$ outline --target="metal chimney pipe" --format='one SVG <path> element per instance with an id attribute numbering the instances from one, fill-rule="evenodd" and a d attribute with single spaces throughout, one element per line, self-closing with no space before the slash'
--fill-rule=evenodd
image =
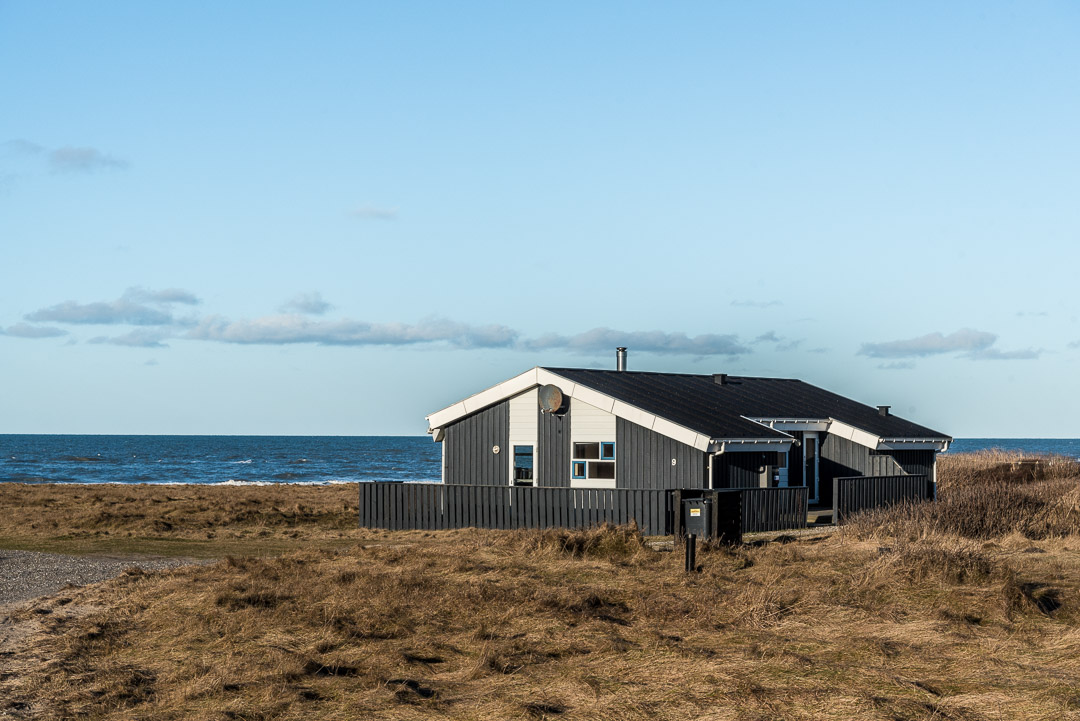
<path id="1" fill-rule="evenodd" d="M 617 347 L 616 359 L 617 361 L 616 366 L 616 370 L 621 372 L 627 369 L 627 347 Z"/>

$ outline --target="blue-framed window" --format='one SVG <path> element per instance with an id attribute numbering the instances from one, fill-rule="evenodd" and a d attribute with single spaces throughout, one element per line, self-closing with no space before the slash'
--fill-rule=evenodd
<path id="1" fill-rule="evenodd" d="M 572 480 L 588 480 L 611 481 L 615 480 L 615 442 L 573 442 L 572 447 Z"/>

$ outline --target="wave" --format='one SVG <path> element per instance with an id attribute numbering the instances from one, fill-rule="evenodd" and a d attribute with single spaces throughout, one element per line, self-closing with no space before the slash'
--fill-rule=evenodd
<path id="1" fill-rule="evenodd" d="M 231 461 L 231 463 L 238 464 L 249 464 L 253 463 L 253 459 L 245 459 L 247 460 Z"/>

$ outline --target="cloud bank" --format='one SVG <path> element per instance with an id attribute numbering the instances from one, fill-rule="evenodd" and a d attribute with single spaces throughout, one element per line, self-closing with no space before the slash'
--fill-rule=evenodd
<path id="1" fill-rule="evenodd" d="M 1036 359 L 1042 352 L 1032 349 L 1005 351 L 993 347 L 998 338 L 997 334 L 965 328 L 946 335 L 936 332 L 914 338 L 878 343 L 863 343 L 857 354 L 882 359 L 897 359 L 927 357 L 948 354 L 957 354 L 961 357 L 973 360 L 1003 360 Z"/>
<path id="2" fill-rule="evenodd" d="M 372 323 L 352 320 L 318 321 L 296 314 L 263 317 L 251 320 L 231 321 L 219 316 L 211 316 L 203 319 L 183 337 L 188 339 L 240 344 L 266 344 L 281 345 L 303 343 L 345 346 L 402 346 L 444 342 L 456 348 L 468 349 L 487 348 L 505 348 L 513 346 L 518 337 L 518 332 L 504 325 L 470 325 L 436 317 L 423 320 L 416 324 L 396 323 Z"/>
<path id="3" fill-rule="evenodd" d="M 191 305 L 199 303 L 199 299 L 190 292 L 175 288 L 155 291 L 134 287 L 129 289 L 116 301 L 101 301 L 82 304 L 75 301 L 68 301 L 32 312 L 24 316 L 24 320 L 35 322 L 55 322 L 69 324 L 77 324 L 155 326 L 180 325 L 191 324 L 188 320 L 177 319 L 167 307 L 177 303 Z"/>
<path id="4" fill-rule="evenodd" d="M 591 353 L 608 350 L 621 346 L 631 347 L 636 351 L 650 352 L 660 354 L 678 354 L 700 356 L 734 356 L 752 353 L 749 347 L 740 343 L 735 335 L 702 334 L 697 336 L 689 336 L 684 333 L 668 333 L 660 331 L 641 331 L 627 332 L 604 328 L 596 328 L 589 331 L 570 336 L 554 334 L 547 334 L 520 344 L 524 350 L 567 350 L 580 353 Z"/>
<path id="5" fill-rule="evenodd" d="M 19 323 L 0 330 L 0 334 L 15 337 L 31 339 L 36 339 L 66 336 L 68 332 L 62 329 L 44 326 L 34 326 L 24 323 Z"/>
<path id="6" fill-rule="evenodd" d="M 150 348 L 165 348 L 169 346 L 161 341 L 168 336 L 163 332 L 138 329 L 122 335 L 109 337 L 101 336 L 90 339 L 88 342 L 92 344 L 107 344 L 127 347 Z"/>

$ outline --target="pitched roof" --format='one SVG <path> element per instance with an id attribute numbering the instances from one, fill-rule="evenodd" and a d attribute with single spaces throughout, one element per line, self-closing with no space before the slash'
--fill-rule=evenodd
<path id="1" fill-rule="evenodd" d="M 713 375 L 702 375 L 545 367 L 547 371 L 713 438 L 765 438 L 785 435 L 743 418 L 801 419 L 833 419 L 884 438 L 950 438 L 945 434 L 893 415 L 881 416 L 877 409 L 795 379 L 728 376 L 725 384 L 716 383 Z"/>

